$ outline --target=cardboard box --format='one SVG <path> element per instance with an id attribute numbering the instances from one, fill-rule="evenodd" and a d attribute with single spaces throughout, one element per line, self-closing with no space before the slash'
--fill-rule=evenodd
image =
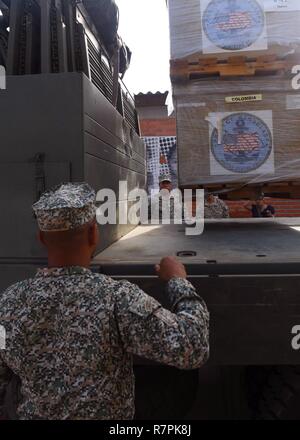
<path id="1" fill-rule="evenodd" d="M 300 0 L 190 0 L 186 1 L 178 0 L 169 0 L 170 31 L 171 47 L 171 59 L 180 59 L 184 58 L 195 59 L 213 57 L 223 60 L 236 55 L 244 55 L 251 58 L 261 55 L 276 55 L 279 59 L 299 52 L 300 32 Z"/>
<path id="2" fill-rule="evenodd" d="M 179 173 L 179 186 L 206 185 L 212 183 L 227 183 L 231 182 L 252 183 L 292 180 L 300 177 L 300 94 L 293 90 L 289 79 L 278 77 L 263 77 L 254 79 L 220 80 L 202 80 L 174 86 L 174 101 L 176 112 Z"/>

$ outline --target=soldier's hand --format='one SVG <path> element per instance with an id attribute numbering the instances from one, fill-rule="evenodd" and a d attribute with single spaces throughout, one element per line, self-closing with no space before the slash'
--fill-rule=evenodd
<path id="1" fill-rule="evenodd" d="M 174 257 L 166 257 L 161 260 L 160 264 L 155 266 L 155 268 L 156 272 L 160 279 L 164 281 L 168 281 L 173 278 L 186 278 L 187 274 L 184 265 L 180 262 Z"/>

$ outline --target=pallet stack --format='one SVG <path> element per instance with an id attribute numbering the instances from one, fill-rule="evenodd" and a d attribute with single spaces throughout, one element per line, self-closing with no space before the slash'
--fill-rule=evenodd
<path id="1" fill-rule="evenodd" d="M 181 187 L 197 187 L 202 186 L 218 190 L 234 189 L 240 192 L 255 192 L 258 187 L 266 192 L 300 192 L 297 183 L 300 176 L 300 94 L 294 87 L 296 81 L 292 72 L 294 67 L 300 64 L 300 0 L 190 0 L 184 3 L 180 0 L 169 0 L 171 47 L 171 76 L 177 121 L 179 172 L 179 183 Z"/>

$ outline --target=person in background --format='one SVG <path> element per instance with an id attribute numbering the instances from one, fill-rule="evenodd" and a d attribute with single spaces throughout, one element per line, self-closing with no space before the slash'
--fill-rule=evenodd
<path id="1" fill-rule="evenodd" d="M 256 199 L 255 203 L 251 202 L 249 202 L 245 205 L 245 209 L 251 211 L 253 219 L 254 218 L 270 218 L 275 217 L 275 210 L 273 206 L 268 204 L 263 194 Z"/>
<path id="2" fill-rule="evenodd" d="M 154 195 L 152 200 L 150 195 L 148 205 L 148 215 L 149 219 L 156 219 L 155 213 L 152 212 L 152 206 L 153 202 L 158 201 L 159 205 L 158 212 L 158 219 L 160 223 L 163 218 L 163 206 L 162 199 L 165 198 L 169 211 L 170 221 L 172 222 L 174 219 L 174 214 L 175 210 L 174 203 L 174 198 L 170 198 L 168 193 L 172 193 L 173 185 L 170 176 L 166 174 L 162 174 L 159 178 L 159 191 L 166 190 L 167 192 L 162 197 L 159 193 Z"/>
<path id="3" fill-rule="evenodd" d="M 229 213 L 229 209 L 225 202 L 221 200 L 216 196 L 206 191 L 205 194 L 204 214 L 204 218 L 209 219 L 213 219 L 228 218 L 230 217 Z"/>
<path id="4" fill-rule="evenodd" d="M 164 174 L 160 176 L 159 181 L 159 190 L 166 189 L 170 192 L 171 192 L 173 188 L 172 183 L 170 176 Z"/>

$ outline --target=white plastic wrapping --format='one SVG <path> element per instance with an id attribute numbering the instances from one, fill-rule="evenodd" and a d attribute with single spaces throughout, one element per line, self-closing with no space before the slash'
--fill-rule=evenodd
<path id="1" fill-rule="evenodd" d="M 192 59 L 205 58 L 213 56 L 222 59 L 236 55 L 243 55 L 251 58 L 261 55 L 275 55 L 282 58 L 299 52 L 300 36 L 300 0 L 168 0 L 170 22 L 171 60 L 186 58 Z"/>
<path id="2" fill-rule="evenodd" d="M 232 183 L 237 182 L 248 184 L 271 182 L 300 180 L 300 94 L 292 88 L 291 80 L 278 77 L 256 77 L 252 79 L 189 81 L 189 83 L 174 86 L 174 103 L 176 111 L 179 172 L 179 186 L 185 186 Z"/>

